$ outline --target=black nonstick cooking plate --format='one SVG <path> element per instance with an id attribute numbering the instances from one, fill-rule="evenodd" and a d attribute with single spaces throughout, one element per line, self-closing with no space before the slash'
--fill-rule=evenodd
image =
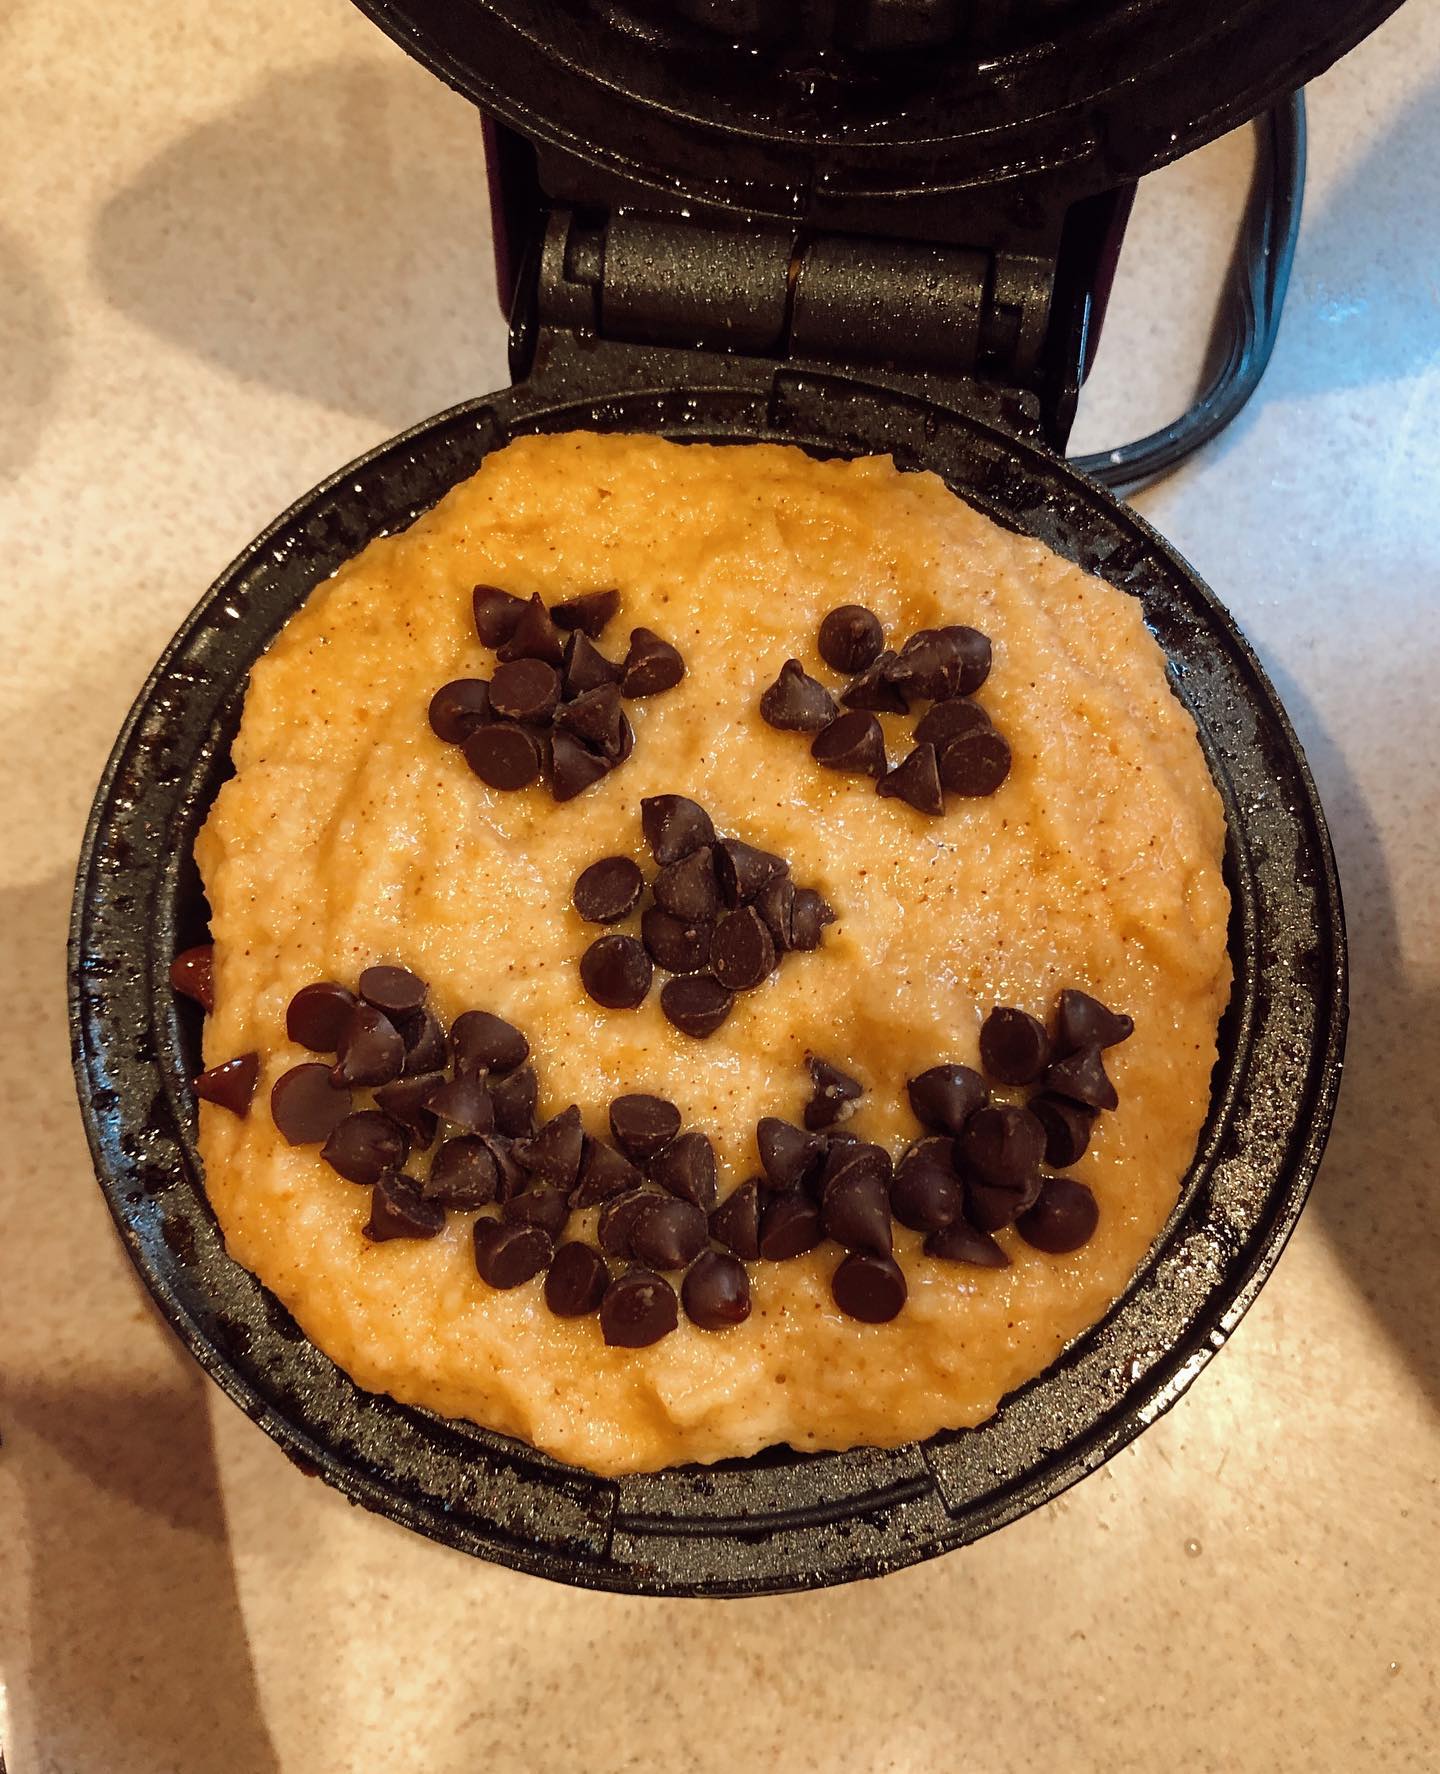
<path id="1" fill-rule="evenodd" d="M 795 365 L 717 357 L 679 377 L 657 353 L 628 378 L 561 370 L 442 415 L 365 457 L 301 500 L 228 569 L 185 623 L 139 696 L 100 784 L 81 858 L 71 937 L 71 1012 L 76 1080 L 99 1177 L 132 1260 L 165 1314 L 200 1363 L 297 1464 L 361 1503 L 458 1549 L 567 1583 L 650 1594 L 736 1596 L 821 1586 L 884 1573 L 967 1543 L 1053 1497 L 1106 1459 L 1173 1403 L 1248 1308 L 1293 1227 L 1319 1160 L 1338 1087 L 1345 1015 L 1344 935 L 1338 883 L 1312 781 L 1275 693 L 1228 614 L 1149 526 L 1052 454 L 984 420 L 879 382 Z M 1035 536 L 1138 599 L 1169 658 L 1176 692 L 1193 712 L 1227 813 L 1235 993 L 1223 1025 L 1210 1114 L 1177 1211 L 1121 1302 L 1046 1373 L 1009 1397 L 989 1424 L 891 1450 L 802 1455 L 782 1447 L 745 1460 L 608 1481 L 560 1464 L 514 1440 L 364 1392 L 304 1338 L 284 1307 L 226 1254 L 203 1192 L 189 1079 L 199 1068 L 199 1011 L 173 998 L 166 976 L 172 954 L 205 936 L 207 914 L 191 855 L 194 837 L 225 774 L 249 667 L 314 585 L 381 532 L 402 528 L 511 436 L 575 428 L 658 432 L 678 440 L 793 442 L 822 455 L 891 452 L 902 468 L 929 468 L 1002 524 Z"/>

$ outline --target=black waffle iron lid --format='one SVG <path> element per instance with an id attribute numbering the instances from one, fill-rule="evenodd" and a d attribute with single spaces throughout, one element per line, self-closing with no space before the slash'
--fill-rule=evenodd
<path id="1" fill-rule="evenodd" d="M 957 0 L 467 0 L 357 0 L 391 36 L 483 109 L 540 146 L 551 196 L 669 208 L 677 204 L 880 234 L 936 235 L 914 215 L 965 208 L 968 194 L 986 190 L 996 213 L 1023 234 L 1029 205 L 1053 206 L 1127 182 L 1234 127 L 1326 68 L 1398 5 L 1394 0 Z"/>

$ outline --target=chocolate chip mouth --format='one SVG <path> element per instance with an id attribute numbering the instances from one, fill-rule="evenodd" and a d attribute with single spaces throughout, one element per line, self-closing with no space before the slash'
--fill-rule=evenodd
<path id="1" fill-rule="evenodd" d="M 609 1142 L 586 1132 L 578 1104 L 537 1123 L 538 1080 L 525 1033 L 487 1010 L 464 1011 L 446 1030 L 428 1003 L 428 984 L 409 969 L 384 961 L 364 969 L 354 987 L 322 979 L 299 989 L 286 1010 L 287 1037 L 334 1061 L 308 1060 L 286 1069 L 270 1089 L 270 1116 L 288 1145 L 315 1145 L 334 1173 L 370 1193 L 363 1235 L 373 1245 L 438 1237 L 452 1214 L 468 1214 L 475 1272 L 484 1285 L 505 1291 L 541 1278 L 544 1303 L 557 1318 L 597 1316 L 608 1346 L 644 1348 L 677 1328 L 680 1312 L 707 1333 L 736 1328 L 751 1316 L 752 1265 L 791 1260 L 831 1243 L 844 1253 L 831 1273 L 831 1297 L 842 1315 L 867 1325 L 898 1317 L 908 1300 L 908 1277 L 894 1256 L 892 1220 L 924 1235 L 923 1254 L 950 1265 L 998 1269 L 1012 1260 L 994 1234 L 1010 1225 L 1033 1248 L 1058 1257 L 1080 1248 L 1095 1232 L 1100 1212 L 1092 1191 L 1061 1172 L 1084 1155 L 1095 1116 L 1118 1102 L 1102 1053 L 1130 1036 L 1134 1022 L 1079 990 L 1061 992 L 1051 1027 L 1016 1007 L 995 1007 L 981 1028 L 981 1063 L 1000 1086 L 1041 1085 L 1027 1104 L 993 1100 L 984 1077 L 961 1064 L 938 1063 L 906 1084 L 920 1134 L 898 1157 L 843 1125 L 862 1106 L 863 1082 L 820 1055 L 806 1055 L 812 1091 L 800 1125 L 765 1116 L 755 1128 L 759 1171 L 721 1197 L 713 1143 L 664 1096 L 627 1092 L 608 1105 Z M 667 869 L 708 857 L 721 899 L 742 901 L 718 923 L 715 943 L 748 965 L 774 941 L 753 900 L 783 877 L 783 861 L 734 839 L 720 839 L 704 810 L 678 796 L 645 803 L 645 834 Z M 261 1057 L 249 1051 L 211 1068 L 194 1082 L 198 1096 L 240 1117 L 249 1115 Z M 666 1011 L 688 1033 L 724 1015 L 732 994 L 711 973 L 675 974 L 664 990 L 688 993 L 684 1008 Z M 174 989 L 213 1004 L 211 955 L 203 946 L 176 957 Z M 635 938 L 612 932 L 589 949 L 617 943 L 613 995 L 632 994 L 629 957 L 637 950 L 649 984 L 650 956 Z M 588 871 L 600 905 L 635 904 L 634 879 L 624 870 Z M 593 1245 L 572 1220 L 598 1208 Z M 746 920 L 734 943 L 720 938 L 726 918 Z"/>

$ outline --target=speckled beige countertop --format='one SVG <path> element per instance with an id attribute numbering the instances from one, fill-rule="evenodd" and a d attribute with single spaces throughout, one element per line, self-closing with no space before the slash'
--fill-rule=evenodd
<path id="1" fill-rule="evenodd" d="M 1350 1061 L 1331 1151 L 1298 1233 L 1255 1309 L 1175 1412 L 1061 1501 L 968 1551 L 880 1582 L 812 1596 L 732 1604 L 657 1603 L 568 1591 L 447 1553 L 305 1481 L 178 1350 L 124 1261 L 92 1178 L 68 1074 L 62 950 L 74 860 L 94 782 L 131 697 L 163 643 L 219 567 L 294 495 L 388 432 L 505 379 L 474 116 L 341 0 L 286 8 L 13 0 L 0 9 L 0 560 L 2 1186 L 0 1193 L 0 1741 L 9 1774 L 453 1774 L 644 1768 L 870 1771 L 1424 1769 L 1436 1766 L 1440 1339 L 1440 793 L 1436 786 L 1440 468 L 1440 8 L 1416 0 L 1314 90 L 1305 231 L 1279 349 L 1260 398 L 1219 446 L 1140 502 L 1234 609 L 1279 682 L 1322 786 L 1344 874 L 1355 970 Z M 1248 152 L 1242 135 L 1147 183 L 1078 444 L 1109 442 L 1169 413 L 1193 367 Z"/>

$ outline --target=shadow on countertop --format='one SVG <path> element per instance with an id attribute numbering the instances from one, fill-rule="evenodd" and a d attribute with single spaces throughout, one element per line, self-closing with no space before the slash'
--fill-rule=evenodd
<path id="1" fill-rule="evenodd" d="M 27 1142 L 24 1177 L 6 1166 L 7 1247 L 16 1261 L 5 1282 L 5 1373 L 0 1375 L 0 1488 L 5 1500 L 6 1543 L 0 1555 L 16 1586 L 0 1606 L 6 1646 L 10 1764 L 96 1773 L 121 1764 L 159 1774 L 272 1774 L 278 1764 L 262 1715 L 238 1593 L 210 1429 L 208 1381 L 174 1340 L 120 1255 L 104 1248 L 113 1235 L 93 1179 L 69 1075 L 64 967 L 71 880 L 69 870 L 0 893 L 0 967 L 12 1012 L 6 1053 L 24 1061 L 0 1068 L 0 1120 Z M 63 1334 L 53 1334 L 63 1313 L 73 1317 Z"/>
<path id="2" fill-rule="evenodd" d="M 161 1774 L 270 1774 L 279 1767 L 261 1712 L 237 1590 L 211 1444 L 204 1377 L 198 1369 L 178 1375 L 170 1390 L 149 1392 L 111 1388 L 102 1381 L 22 1389 L 7 1400 L 7 1437 L 17 1455 L 32 1583 L 29 1608 L 30 1672 L 11 1704 L 35 1710 L 29 1729 L 42 1734 L 47 1766 L 101 1770 L 117 1760 Z"/>
<path id="3" fill-rule="evenodd" d="M 51 398 L 69 357 L 66 321 L 36 262 L 13 234 L 0 228 L 0 485 L 19 474 L 31 461 L 49 416 Z"/>
<path id="4" fill-rule="evenodd" d="M 1434 1410 L 1440 1410 L 1440 1214 L 1434 1184 L 1436 1155 L 1440 1145 L 1440 997 L 1404 953 L 1391 875 L 1376 815 L 1339 746 L 1294 681 L 1277 671 L 1277 682 L 1315 775 L 1337 857 L 1346 908 L 1350 966 L 1350 1018 L 1342 1090 L 1333 1129 L 1307 1211 L 1316 1217 L 1358 1289 Z M 1425 654 L 1419 652 L 1411 669 L 1425 668 Z"/>
<path id="5" fill-rule="evenodd" d="M 273 75 L 242 103 L 170 144 L 104 206 L 91 243 L 92 270 L 108 301 L 151 331 L 230 372 L 398 429 L 483 388 L 487 357 L 503 334 L 491 286 L 488 205 L 479 116 L 419 68 L 357 60 L 331 60 Z"/>

